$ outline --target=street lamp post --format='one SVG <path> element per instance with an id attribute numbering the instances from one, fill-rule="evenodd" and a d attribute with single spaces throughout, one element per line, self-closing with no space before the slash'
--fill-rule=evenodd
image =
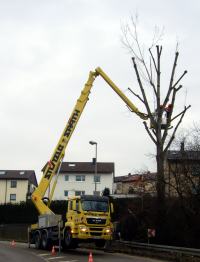
<path id="1" fill-rule="evenodd" d="M 94 145 L 95 145 L 95 174 L 94 178 L 95 186 L 95 193 L 96 195 L 97 187 L 97 181 L 96 183 L 97 175 L 97 142 L 93 141 L 89 141 L 89 144 Z"/>

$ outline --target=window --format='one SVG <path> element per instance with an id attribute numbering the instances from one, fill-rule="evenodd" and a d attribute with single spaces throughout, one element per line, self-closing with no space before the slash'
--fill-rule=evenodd
<path id="1" fill-rule="evenodd" d="M 7 173 L 4 171 L 0 171 L 0 175 L 5 175 Z"/>
<path id="2" fill-rule="evenodd" d="M 11 188 L 16 188 L 17 186 L 17 181 L 15 180 L 11 180 L 11 185 L 10 183 Z"/>
<path id="3" fill-rule="evenodd" d="M 10 194 L 10 201 L 16 201 L 16 194 Z"/>
<path id="4" fill-rule="evenodd" d="M 94 182 L 96 183 L 100 183 L 101 178 L 100 175 L 95 175 L 94 178 Z"/>
<path id="5" fill-rule="evenodd" d="M 75 167 L 77 165 L 74 163 L 69 163 L 68 166 L 71 167 Z"/>
<path id="6" fill-rule="evenodd" d="M 76 181 L 81 182 L 81 181 L 85 181 L 85 176 L 83 175 L 76 175 Z"/>
<path id="7" fill-rule="evenodd" d="M 66 190 L 64 190 L 64 196 L 67 197 L 68 197 L 68 191 Z"/>
<path id="8" fill-rule="evenodd" d="M 134 194 L 134 189 L 131 185 L 130 187 L 129 185 L 128 194 Z"/>
<path id="9" fill-rule="evenodd" d="M 85 191 L 75 191 L 75 196 L 85 195 Z"/>
<path id="10" fill-rule="evenodd" d="M 69 175 L 65 175 L 65 181 L 69 181 Z"/>
<path id="11" fill-rule="evenodd" d="M 102 201 L 88 200 L 84 200 L 81 202 L 83 211 L 90 211 L 107 212 L 109 209 L 109 205 L 108 201 Z"/>

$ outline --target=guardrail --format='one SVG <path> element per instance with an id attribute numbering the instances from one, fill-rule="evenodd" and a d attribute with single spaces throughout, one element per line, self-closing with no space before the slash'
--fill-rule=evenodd
<path id="1" fill-rule="evenodd" d="M 185 262 L 200 262 L 200 250 L 198 249 L 179 247 L 160 245 L 150 244 L 144 243 L 132 242 L 116 240 L 112 244 L 108 250 L 110 249 L 114 251 L 143 256 L 153 257 L 160 258 L 170 261 Z"/>

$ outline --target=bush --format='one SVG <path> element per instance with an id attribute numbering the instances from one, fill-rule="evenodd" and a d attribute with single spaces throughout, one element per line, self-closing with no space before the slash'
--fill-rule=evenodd
<path id="1" fill-rule="evenodd" d="M 29 224 L 36 223 L 38 220 L 38 213 L 35 207 L 32 202 L 22 202 L 19 204 L 10 204 L 12 203 L 6 204 L 1 204 L 0 207 L 0 224 L 23 224 L 21 223 Z M 61 214 L 64 220 L 66 220 L 67 201 L 52 201 L 51 206 L 52 210 L 57 214 Z"/>

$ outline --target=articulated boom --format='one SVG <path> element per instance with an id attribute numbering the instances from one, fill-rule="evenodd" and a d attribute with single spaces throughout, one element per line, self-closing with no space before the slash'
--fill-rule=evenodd
<path id="1" fill-rule="evenodd" d="M 69 120 L 62 134 L 53 154 L 50 160 L 46 166 L 43 172 L 43 176 L 40 182 L 40 183 L 32 195 L 32 200 L 38 210 L 40 214 L 49 214 L 53 213 L 49 207 L 44 203 L 42 199 L 44 196 L 49 186 L 53 176 L 55 175 L 63 159 L 65 154 L 65 150 L 73 132 L 76 126 L 85 106 L 88 100 L 88 97 L 94 81 L 96 76 L 96 73 L 92 72 L 90 72 L 89 77 L 73 110 Z"/>
<path id="2" fill-rule="evenodd" d="M 53 154 L 50 160 L 44 168 L 43 175 L 39 185 L 33 193 L 32 196 L 32 200 L 40 214 L 53 214 L 52 210 L 43 202 L 43 198 L 50 184 L 53 177 L 59 169 L 60 166 L 64 157 L 66 148 L 73 132 L 88 100 L 89 95 L 94 81 L 99 74 L 109 85 L 120 97 L 126 104 L 130 108 L 132 112 L 136 113 L 139 117 L 145 120 L 148 118 L 148 115 L 141 113 L 113 82 L 105 73 L 102 69 L 98 67 L 94 72 L 90 71 L 89 77 L 73 110 L 69 120 L 62 134 Z"/>

